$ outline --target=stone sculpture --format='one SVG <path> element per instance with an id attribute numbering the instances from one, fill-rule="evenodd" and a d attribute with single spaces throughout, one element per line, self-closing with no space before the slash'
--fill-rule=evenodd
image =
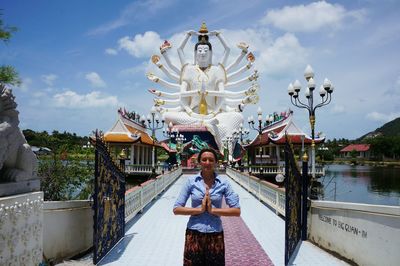
<path id="1" fill-rule="evenodd" d="M 21 193 L 40 189 L 39 188 L 39 182 L 37 179 L 37 159 L 19 128 L 19 113 L 16 109 L 17 105 L 11 90 L 0 84 L 0 182 L 2 185 L 0 188 L 0 196 Z M 4 183 L 11 183 L 15 182 L 19 184 L 15 186 L 9 186 L 6 190 L 4 187 Z"/>

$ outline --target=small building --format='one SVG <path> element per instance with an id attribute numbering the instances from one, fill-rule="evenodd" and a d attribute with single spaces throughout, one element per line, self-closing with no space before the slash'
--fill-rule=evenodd
<path id="1" fill-rule="evenodd" d="M 129 173 L 152 172 L 153 152 L 153 146 L 157 148 L 161 147 L 158 142 L 146 133 L 147 130 L 145 125 L 140 120 L 139 114 L 127 112 L 125 109 L 120 108 L 118 111 L 118 116 L 117 120 L 111 128 L 111 129 L 104 133 L 104 140 L 108 145 L 111 155 L 115 161 L 120 163 L 125 168 L 125 172 Z M 157 162 L 157 157 L 154 161 Z"/>
<path id="2" fill-rule="evenodd" d="M 368 144 L 351 144 L 347 146 L 340 150 L 340 154 L 342 158 L 353 158 L 354 155 L 357 158 L 365 159 L 369 159 L 371 156 L 370 145 Z"/>
<path id="3" fill-rule="evenodd" d="M 263 129 L 261 134 L 256 136 L 249 144 L 244 146 L 248 153 L 248 164 L 252 166 L 258 166 L 281 167 L 284 165 L 284 147 L 286 143 L 286 134 L 294 148 L 295 154 L 299 159 L 301 158 L 302 150 L 307 150 L 309 160 L 311 160 L 311 148 L 312 138 L 298 127 L 293 120 L 293 111 L 289 110 L 289 111 L 280 113 L 279 115 L 275 113 L 274 117 Z M 316 145 L 324 142 L 326 138 L 317 135 L 314 139 Z"/>

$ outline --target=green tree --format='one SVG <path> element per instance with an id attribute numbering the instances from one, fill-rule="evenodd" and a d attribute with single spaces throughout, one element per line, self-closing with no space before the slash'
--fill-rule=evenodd
<path id="1" fill-rule="evenodd" d="M 87 199 L 93 191 L 93 182 L 94 170 L 93 166 L 89 164 L 89 162 L 84 163 L 78 159 L 70 158 L 66 158 L 62 159 L 63 155 L 63 151 L 59 153 L 53 153 L 52 159 L 44 159 L 40 160 L 38 174 L 41 178 L 41 190 L 44 191 L 44 196 L 45 200 L 55 201 L 77 199 Z"/>
<path id="2" fill-rule="evenodd" d="M 2 84 L 18 86 L 21 84 L 21 80 L 19 77 L 18 73 L 13 66 L 7 65 L 1 65 L 0 68 L 0 83 Z M 10 40 L 12 36 L 12 35 L 17 29 L 16 27 L 12 26 L 5 25 L 1 17 L 2 16 L 1 9 L 0 11 L 0 40 L 3 41 L 6 45 Z"/>

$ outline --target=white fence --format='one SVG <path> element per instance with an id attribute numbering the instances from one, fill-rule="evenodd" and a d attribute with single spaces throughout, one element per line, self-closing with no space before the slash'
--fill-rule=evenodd
<path id="1" fill-rule="evenodd" d="M 285 175 L 285 167 L 284 165 L 278 166 L 265 166 L 253 165 L 248 168 L 248 171 L 249 172 L 253 174 L 281 174 Z M 315 170 L 315 174 L 318 176 L 325 176 L 325 170 L 324 166 L 316 165 Z M 302 165 L 299 165 L 300 174 L 302 171 Z M 309 167 L 309 173 L 311 173 L 311 167 Z M 243 168 L 246 170 L 247 168 Z"/>
<path id="2" fill-rule="evenodd" d="M 125 165 L 125 170 L 124 172 L 129 174 L 136 173 L 134 174 L 141 173 L 152 173 L 152 165 Z M 155 166 L 156 172 L 157 173 L 161 173 L 162 171 L 162 167 L 157 165 Z"/>
<path id="3" fill-rule="evenodd" d="M 182 174 L 182 169 L 178 168 L 177 170 L 169 172 L 159 176 L 155 180 L 151 180 L 133 188 L 127 191 L 125 195 L 125 221 L 127 222 L 132 218 L 139 212 L 143 210 L 145 206 L 153 200 Z"/>
<path id="4" fill-rule="evenodd" d="M 248 174 L 240 172 L 230 168 L 226 168 L 226 174 L 255 196 L 261 201 L 265 203 L 269 206 L 275 210 L 276 214 L 280 214 L 285 217 L 285 190 L 275 185 L 265 181 L 259 179 L 253 176 L 249 176 Z"/>

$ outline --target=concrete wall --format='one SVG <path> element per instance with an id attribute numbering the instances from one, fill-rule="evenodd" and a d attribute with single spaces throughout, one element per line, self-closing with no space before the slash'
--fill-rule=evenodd
<path id="1" fill-rule="evenodd" d="M 89 248 L 93 246 L 93 212 L 90 205 L 90 201 L 85 200 L 79 201 L 73 200 L 75 201 L 45 201 L 43 209 L 43 252 L 46 258 L 52 261 L 59 261 L 63 259 L 70 258 L 89 249 Z"/>
<path id="2" fill-rule="evenodd" d="M 396 206 L 387 206 L 325 201 L 312 201 L 311 206 L 311 215 L 309 215 L 309 239 L 318 245 L 326 249 L 333 251 L 350 260 L 360 265 L 399 265 L 400 261 L 400 207 Z"/>
<path id="3" fill-rule="evenodd" d="M 43 192 L 33 192 L 9 196 L 0 198 L 0 265 L 38 265 L 42 260 L 42 253 L 43 249 L 42 244 L 43 229 L 42 225 L 43 219 Z"/>

